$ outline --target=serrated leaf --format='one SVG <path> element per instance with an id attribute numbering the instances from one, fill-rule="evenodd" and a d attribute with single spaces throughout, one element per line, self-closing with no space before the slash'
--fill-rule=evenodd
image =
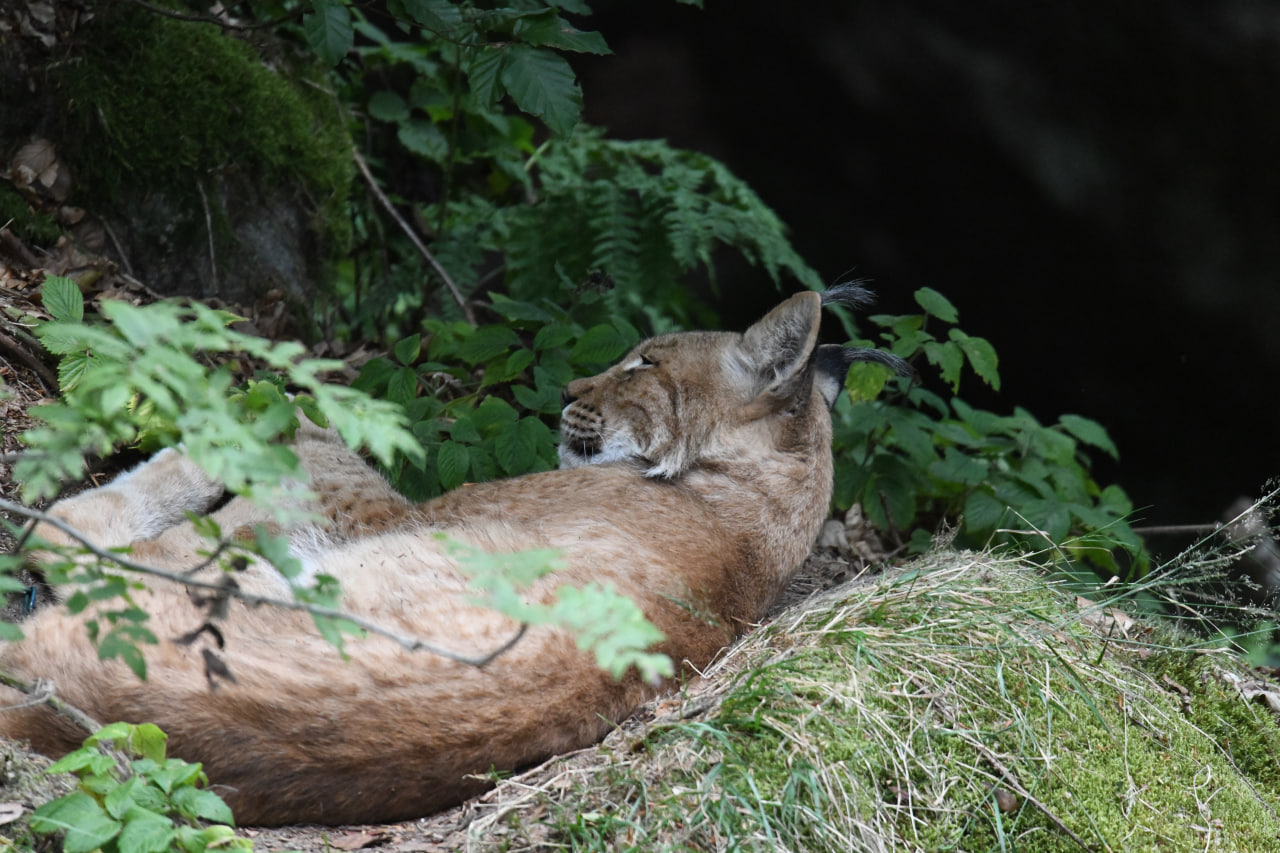
<path id="1" fill-rule="evenodd" d="M 627 351 L 630 342 L 611 324 L 600 324 L 586 331 L 574 345 L 570 359 L 573 364 L 596 364 L 611 363 Z"/>
<path id="2" fill-rule="evenodd" d="M 479 432 L 486 437 L 494 437 L 511 425 L 515 424 L 519 417 L 515 409 L 503 400 L 496 397 L 488 397 L 472 412 L 471 418 Z"/>
<path id="3" fill-rule="evenodd" d="M 1077 415 L 1068 414 L 1060 416 L 1060 423 L 1070 434 L 1082 442 L 1102 450 L 1113 458 L 1118 459 L 1118 449 L 1109 436 L 1105 428 L 1099 422 Z"/>
<path id="4" fill-rule="evenodd" d="M 987 534 L 995 530 L 1007 513 L 1009 506 L 987 491 L 980 489 L 973 492 L 967 497 L 964 507 L 964 523 L 967 531 L 971 534 Z"/>
<path id="5" fill-rule="evenodd" d="M 501 80 L 519 108 L 541 119 L 551 131 L 561 136 L 568 136 L 579 121 L 582 105 L 582 96 L 571 68 L 563 58 L 550 50 L 518 44 L 509 48 L 507 61 L 501 72 Z"/>
<path id="6" fill-rule="evenodd" d="M 419 357 L 421 346 L 421 335 L 415 334 L 398 341 L 394 348 L 394 354 L 397 361 L 406 366 L 412 365 L 415 360 Z"/>
<path id="7" fill-rule="evenodd" d="M 948 323 L 955 323 L 958 319 L 958 311 L 949 300 L 936 290 L 928 287 L 922 287 L 917 290 L 914 295 L 916 302 L 929 314 Z"/>
<path id="8" fill-rule="evenodd" d="M 212 790 L 189 787 L 183 787 L 173 793 L 171 800 L 184 817 L 230 825 L 234 824 L 233 813 L 227 804 Z"/>
<path id="9" fill-rule="evenodd" d="M 67 853 L 89 853 L 103 847 L 120 833 L 122 824 L 110 818 L 96 800 L 84 792 L 75 792 L 38 807 L 32 814 L 31 827 L 38 832 L 47 833 L 66 831 L 62 849 Z"/>
<path id="10" fill-rule="evenodd" d="M 489 107 L 497 101 L 505 91 L 501 77 L 509 56 L 506 48 L 488 45 L 477 49 L 471 61 L 467 66 L 467 76 L 472 95 L 480 107 Z"/>
<path id="11" fill-rule="evenodd" d="M 995 349 L 989 342 L 982 338 L 970 336 L 958 329 L 950 329 L 949 338 L 960 346 L 975 373 L 993 389 L 1000 390 L 1000 381 L 998 370 L 998 359 Z"/>
<path id="12" fill-rule="evenodd" d="M 525 424 L 538 423 L 535 418 L 525 418 L 497 435 L 495 445 L 495 456 L 505 473 L 512 476 L 528 472 L 537 460 L 537 450 L 535 437 Z"/>
<path id="13" fill-rule="evenodd" d="M 602 35 L 597 32 L 585 32 L 579 30 L 552 10 L 548 10 L 544 13 L 520 18 L 515 23 L 513 34 L 525 42 L 535 46 L 544 46 L 577 52 L 604 55 L 611 53 Z"/>
<path id="14" fill-rule="evenodd" d="M 354 36 L 349 8 L 340 0 L 311 0 L 314 13 L 305 16 L 303 22 L 303 31 L 308 43 L 324 62 L 332 66 L 336 65 L 352 47 Z"/>
<path id="15" fill-rule="evenodd" d="M 845 388 L 852 402 L 870 401 L 877 398 L 892 375 L 892 371 L 883 365 L 867 362 L 856 362 L 850 366 L 845 378 Z"/>
<path id="16" fill-rule="evenodd" d="M 458 6 L 447 0 L 402 0 L 405 11 L 417 22 L 427 29 L 439 33 L 447 33 L 459 25 L 462 19 L 462 14 Z"/>
<path id="17" fill-rule="evenodd" d="M 458 351 L 458 357 L 472 365 L 489 360 L 513 347 L 518 346 L 520 342 L 517 334 L 509 327 L 498 325 L 480 326 L 463 341 Z"/>
<path id="18" fill-rule="evenodd" d="M 118 853 L 167 853 L 174 836 L 174 823 L 170 818 L 152 811 L 135 806 L 126 817 L 117 841 Z"/>
<path id="19" fill-rule="evenodd" d="M 539 329 L 534 339 L 534 348 L 539 351 L 561 346 L 572 340 L 579 330 L 573 325 L 564 323 L 552 322 Z"/>
<path id="20" fill-rule="evenodd" d="M 437 455 L 437 468 L 442 488 L 447 491 L 458 487 L 465 481 L 470 465 L 470 456 L 467 446 L 456 441 L 445 441 L 440 445 Z"/>
<path id="21" fill-rule="evenodd" d="M 401 96 L 393 91 L 381 90 L 373 94 L 369 100 L 368 111 L 373 118 L 387 122 L 399 122 L 408 118 L 410 114 L 409 107 Z"/>
<path id="22" fill-rule="evenodd" d="M 923 348 L 928 360 L 940 369 L 942 378 L 950 387 L 953 393 L 958 391 L 964 363 L 964 354 L 961 348 L 954 342 L 944 342 L 930 341 L 923 344 Z"/>
<path id="23" fill-rule="evenodd" d="M 381 357 L 376 357 L 366 362 L 359 375 L 352 384 L 353 388 L 372 393 L 376 393 L 384 389 L 392 376 L 399 369 L 391 360 Z"/>
<path id="24" fill-rule="evenodd" d="M 79 322 L 83 320 L 84 313 L 83 298 L 78 286 L 72 279 L 59 276 L 48 276 L 41 287 L 41 297 L 44 307 L 56 321 Z"/>
<path id="25" fill-rule="evenodd" d="M 418 392 L 418 376 L 413 368 L 405 366 L 398 369 L 392 373 L 387 384 L 386 396 L 388 400 L 403 405 L 414 399 Z"/>
<path id="26" fill-rule="evenodd" d="M 73 390 L 85 376 L 90 365 L 90 355 L 86 352 L 75 352 L 62 357 L 58 367 L 58 379 L 60 388 L 64 393 Z"/>
<path id="27" fill-rule="evenodd" d="M 397 138 L 410 151 L 434 162 L 441 163 L 447 158 L 449 143 L 442 131 L 430 120 L 425 118 L 413 118 L 401 124 L 397 133 Z"/>

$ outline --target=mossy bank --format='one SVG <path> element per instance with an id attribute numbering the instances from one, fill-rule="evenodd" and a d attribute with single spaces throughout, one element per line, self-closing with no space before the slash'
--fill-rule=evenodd
<path id="1" fill-rule="evenodd" d="M 1251 676 L 1230 658 L 1186 649 L 1112 610 L 1068 595 L 1020 561 L 949 552 L 802 605 L 733 650 L 720 665 L 710 693 L 699 687 L 644 729 L 616 733 L 600 750 L 568 759 L 498 788 L 471 824 L 468 842 L 473 849 L 686 850 L 1146 851 L 1193 850 L 1256 851 L 1280 848 L 1280 731 L 1271 710 L 1243 699 L 1238 683 Z"/>
<path id="2" fill-rule="evenodd" d="M 0 131 L 0 150 L 8 159 L 34 138 L 51 143 L 71 181 L 63 198 L 47 199 L 45 206 L 20 204 L 6 186 L 4 208 L 25 238 L 48 240 L 50 210 L 60 205 L 82 209 L 108 226 L 100 249 L 156 290 L 250 302 L 274 286 L 297 297 L 305 296 L 322 276 L 324 266 L 346 252 L 351 237 L 347 206 L 354 175 L 349 142 L 338 103 L 323 73 L 305 53 L 256 31 L 236 35 L 211 24 L 175 20 L 130 3 L 90 2 L 85 12 L 58 22 L 65 27 L 51 46 L 9 34 L 14 50 L 8 62 L 22 62 L 22 89 L 0 97 L 6 116 Z"/>

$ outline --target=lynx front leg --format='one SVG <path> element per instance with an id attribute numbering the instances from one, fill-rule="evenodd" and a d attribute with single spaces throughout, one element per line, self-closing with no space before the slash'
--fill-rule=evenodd
<path id="1" fill-rule="evenodd" d="M 93 544 L 102 548 L 122 547 L 157 537 L 168 528 L 185 520 L 186 512 L 204 512 L 223 494 L 223 485 L 211 479 L 192 461 L 174 449 L 165 449 L 146 462 L 118 476 L 108 485 L 87 491 L 54 505 L 48 513 L 73 528 Z M 38 524 L 34 533 L 42 540 L 59 545 L 77 544 L 74 539 L 51 525 Z"/>

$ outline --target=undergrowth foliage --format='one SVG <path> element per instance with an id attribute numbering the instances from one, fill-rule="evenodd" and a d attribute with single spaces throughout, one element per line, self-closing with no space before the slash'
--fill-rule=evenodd
<path id="1" fill-rule="evenodd" d="M 79 780 L 76 791 L 38 807 L 31 818 L 32 830 L 42 834 L 65 833 L 61 848 L 66 853 L 149 853 L 174 850 L 201 853 L 211 850 L 252 850 L 251 840 L 235 837 L 232 810 L 210 788 L 201 766 L 165 756 L 167 736 L 154 724 L 113 723 L 90 736 L 82 748 L 70 753 L 50 767 L 50 772 L 72 772 Z"/>
<path id="2" fill-rule="evenodd" d="M 1094 583 L 1115 576 L 1139 576 L 1149 564 L 1142 543 L 1126 520 L 1133 506 L 1119 485 L 1100 486 L 1090 472 L 1089 450 L 1099 450 L 1114 457 L 1119 453 L 1100 423 L 1078 415 L 1062 415 L 1056 424 L 1045 425 L 1020 406 L 1009 416 L 976 408 L 957 396 L 966 367 L 989 386 L 999 389 L 998 358 L 991 344 L 958 328 L 958 310 L 936 290 L 922 288 L 915 295 L 921 314 L 871 316 L 870 322 L 879 327 L 879 342 L 918 366 L 925 361 L 935 368 L 949 397 L 915 380 L 897 379 L 892 387 L 888 372 L 876 365 L 853 365 L 847 380 L 848 395 L 841 398 L 833 412 L 836 465 L 835 505 L 842 510 L 857 502 L 876 527 L 902 537 L 915 553 L 930 549 L 938 524 L 960 525 L 951 531 L 957 544 L 970 547 L 1009 545 L 1040 555 L 1065 572 Z"/>

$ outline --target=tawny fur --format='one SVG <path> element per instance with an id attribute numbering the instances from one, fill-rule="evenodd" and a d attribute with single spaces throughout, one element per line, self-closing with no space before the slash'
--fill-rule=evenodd
<path id="1" fill-rule="evenodd" d="M 440 531 L 490 551 L 561 548 L 567 568 L 534 584 L 528 597 L 546 601 L 561 584 L 609 583 L 638 602 L 667 638 L 659 648 L 685 669 L 704 667 L 728 642 L 758 621 L 798 568 L 826 516 L 831 487 L 829 406 L 848 362 L 816 349 L 819 295 L 794 295 L 746 333 L 684 333 L 645 341 L 611 370 L 566 388 L 560 470 L 467 487 L 414 507 L 332 436 L 313 427 L 300 430 L 295 449 L 309 473 L 323 523 L 290 531 L 308 571 L 331 574 L 341 581 L 344 609 L 458 652 L 477 656 L 503 645 L 518 629 L 510 620 L 468 604 L 466 581 L 433 534 Z M 52 679 L 59 696 L 103 721 L 155 722 L 170 734 L 171 753 L 201 763 L 243 824 L 382 822 L 422 816 L 484 790 L 473 774 L 517 768 L 594 742 L 660 689 L 631 675 L 615 682 L 558 629 L 533 628 L 510 650 L 483 668 L 457 663 L 374 636 L 348 641 L 345 662 L 301 614 L 234 604 L 223 625 L 225 661 L 236 681 L 209 688 L 200 647 L 174 644 L 204 618 L 184 590 L 156 582 L 135 596 L 161 643 L 145 649 L 150 678 L 142 683 L 117 661 L 99 661 L 80 618 L 50 606 L 23 625 L 27 638 L 0 651 L 0 667 L 21 677 Z M 58 504 L 51 511 L 103 547 L 133 546 L 132 560 L 177 570 L 196 565 L 206 544 L 184 519 L 184 511 L 206 512 L 222 491 L 182 455 L 169 450 L 115 482 Z M 55 755 L 77 746 L 85 734 L 40 706 L 0 712 L 0 733 Z M 264 511 L 238 497 L 212 514 L 226 535 L 241 535 L 269 518 Z M 247 590 L 284 596 L 289 587 L 266 563 L 254 563 L 236 577 Z M 47 542 L 68 541 L 58 530 L 39 528 Z M 15 705 L 21 697 L 5 689 L 0 702 Z"/>

